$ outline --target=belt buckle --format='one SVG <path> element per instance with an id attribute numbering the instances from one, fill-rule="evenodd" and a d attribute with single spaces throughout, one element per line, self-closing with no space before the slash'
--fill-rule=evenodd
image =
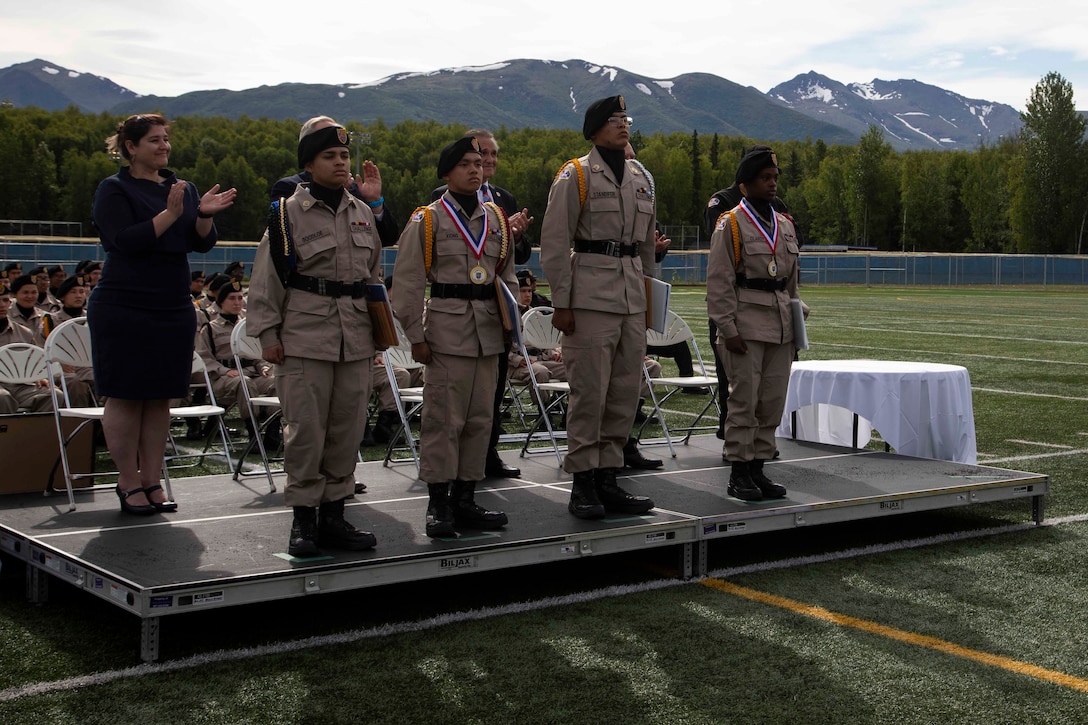
<path id="1" fill-rule="evenodd" d="M 620 256 L 621 248 L 620 244 L 613 240 L 608 240 L 610 241 L 605 242 L 605 246 L 606 254 L 610 256 L 616 257 Z"/>
<path id="2" fill-rule="evenodd" d="M 317 278 L 317 294 L 324 296 L 326 295 L 326 291 L 325 280 L 322 278 Z"/>

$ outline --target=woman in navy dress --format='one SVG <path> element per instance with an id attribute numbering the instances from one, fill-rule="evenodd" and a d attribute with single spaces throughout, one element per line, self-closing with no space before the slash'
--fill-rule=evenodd
<path id="1" fill-rule="evenodd" d="M 87 315 L 91 341 L 96 395 L 107 398 L 103 423 L 106 443 L 119 471 L 117 491 L 123 513 L 142 514 L 176 510 L 176 504 L 167 500 L 159 483 L 168 433 L 170 400 L 188 397 L 196 322 L 189 290 L 190 278 L 187 253 L 209 251 L 218 239 L 211 216 L 233 205 L 236 189 L 220 192 L 217 184 L 201 197 L 192 183 L 179 180 L 167 167 L 170 150 L 169 127 L 160 114 L 133 115 L 119 125 L 117 135 L 107 140 L 107 148 L 129 162 L 99 185 L 94 199 L 93 220 L 107 256 L 101 276 L 89 299 Z"/>

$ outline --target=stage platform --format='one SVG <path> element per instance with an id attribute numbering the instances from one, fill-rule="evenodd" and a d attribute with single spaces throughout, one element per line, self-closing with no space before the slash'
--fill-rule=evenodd
<path id="1" fill-rule="evenodd" d="M 347 519 L 377 535 L 378 548 L 367 552 L 336 552 L 318 559 L 294 560 L 285 553 L 292 512 L 282 505 L 282 493 L 270 493 L 264 476 L 234 481 L 229 476 L 173 478 L 173 491 L 181 509 L 174 514 L 134 517 L 121 514 L 112 489 L 77 493 L 77 510 L 69 512 L 66 495 L 0 495 L 0 551 L 26 563 L 28 599 L 45 601 L 52 578 L 67 582 L 140 618 L 142 659 L 158 660 L 160 618 L 174 614 L 273 600 L 668 546 L 676 548 L 683 577 L 705 575 L 707 542 L 748 534 L 1021 498 L 1028 500 L 1035 522 L 1041 522 L 1048 479 L 1043 475 L 779 439 L 781 458 L 767 464 L 767 474 L 790 489 L 787 499 L 746 504 L 725 495 L 728 470 L 721 462 L 721 442 L 709 435 L 675 447 L 679 457 L 670 459 L 664 447 L 647 447 L 647 454 L 666 458 L 664 467 L 655 472 L 627 471 L 620 481 L 630 492 L 652 496 L 658 506 L 648 514 L 582 522 L 567 513 L 570 482 L 549 452 L 518 459 L 514 451 L 503 456 L 522 468 L 523 479 L 489 479 L 477 487 L 477 500 L 484 506 L 506 510 L 511 523 L 499 532 L 467 532 L 455 539 L 431 540 L 422 533 L 427 494 L 410 461 L 385 468 L 380 461 L 360 464 L 355 475 L 369 490 L 348 501 Z"/>

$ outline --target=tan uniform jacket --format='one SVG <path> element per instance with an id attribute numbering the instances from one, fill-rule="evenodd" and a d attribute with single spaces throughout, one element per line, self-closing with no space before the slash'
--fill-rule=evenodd
<path id="1" fill-rule="evenodd" d="M 768 291 L 738 287 L 734 255 L 733 233 L 727 213 L 720 216 L 711 240 L 711 248 L 708 261 L 707 292 L 708 315 L 718 328 L 718 343 L 740 334 L 743 339 L 776 344 L 793 342 L 791 298 L 798 298 L 799 250 L 795 228 L 790 220 L 776 211 L 780 234 L 773 256 L 777 265 L 777 277 L 787 279 L 785 290 Z M 770 278 L 768 266 L 772 258 L 771 247 L 756 227 L 738 207 L 731 211 L 736 214 L 741 238 L 741 272 L 749 280 Z"/>
<path id="2" fill-rule="evenodd" d="M 354 361 L 372 357 L 375 351 L 366 299 L 346 297 L 334 298 L 283 286 L 275 270 L 269 249 L 269 239 L 267 231 L 260 242 L 253 266 L 247 312 L 248 332 L 259 339 L 264 348 L 282 343 L 285 355 L 329 361 Z M 376 232 L 373 214 L 364 202 L 347 193 L 335 214 L 324 204 L 315 200 L 301 184 L 295 194 L 286 200 L 286 209 L 296 250 L 298 273 L 316 278 L 349 283 L 357 281 L 376 282 L 379 274 L 381 245 Z M 337 244 L 337 238 L 351 240 L 351 245 Z"/>
<path id="3" fill-rule="evenodd" d="M 589 154 L 576 160 L 583 168 L 586 185 L 586 199 L 584 209 L 580 203 L 579 178 L 571 162 L 564 166 L 552 184 L 540 237 L 541 265 L 550 288 L 554 307 L 584 309 L 625 314 L 645 312 L 645 276 L 653 276 L 656 212 L 650 182 L 640 165 L 627 161 L 622 183 L 617 183 L 614 175 L 595 147 Z M 612 257 L 601 254 L 572 252 L 573 242 L 577 240 L 640 243 L 639 257 Z"/>
<path id="4" fill-rule="evenodd" d="M 394 272 L 395 311 L 409 341 L 414 344 L 426 341 L 435 353 L 472 357 L 503 354 L 505 350 L 503 332 L 496 299 L 474 300 L 455 298 L 431 298 L 424 301 L 424 292 L 429 282 L 470 284 L 469 271 L 478 264 L 487 271 L 487 284 L 493 284 L 502 241 L 498 218 L 493 209 L 478 205 L 467 225 L 472 234 L 480 233 L 486 208 L 489 230 L 481 259 L 477 259 L 442 205 L 440 200 L 430 204 L 434 239 L 432 263 L 429 278 L 424 271 L 425 226 L 423 213 L 418 210 L 407 223 L 398 242 L 398 249 Z M 514 272 L 513 247 L 510 239 L 505 264 L 500 277 L 515 297 L 518 285 Z M 459 212 L 463 212 L 455 199 L 447 193 L 442 196 Z"/>
<path id="5" fill-rule="evenodd" d="M 235 368 L 231 346 L 231 339 L 235 324 L 220 315 L 207 323 L 198 330 L 195 348 L 202 358 L 212 381 L 225 376 Z M 272 369 L 272 364 L 262 360 L 255 360 L 244 368 L 247 376 L 262 376 L 262 369 Z"/>

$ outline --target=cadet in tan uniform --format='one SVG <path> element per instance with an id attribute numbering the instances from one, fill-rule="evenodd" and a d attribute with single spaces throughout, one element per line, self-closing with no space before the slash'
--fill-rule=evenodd
<path id="1" fill-rule="evenodd" d="M 568 416 L 568 449 L 563 468 L 574 476 L 568 511 L 578 518 L 603 518 L 609 512 L 637 514 L 653 509 L 652 499 L 629 494 L 616 484 L 616 471 L 623 466 L 623 449 L 631 430 L 638 399 L 645 346 L 645 276 L 654 274 L 656 208 L 650 183 L 641 167 L 623 158 L 631 124 L 622 95 L 596 100 L 586 111 L 582 134 L 595 145 L 589 153 L 564 165 L 552 183 L 541 233 L 541 265 L 551 288 L 554 312 L 552 325 L 564 333 L 563 356 L 571 389 Z"/>
<path id="2" fill-rule="evenodd" d="M 748 501 L 785 497 L 786 488 L 771 481 L 763 472 L 764 461 L 773 458 L 776 448 L 774 432 L 781 419 L 794 352 L 791 298 L 798 298 L 799 250 L 795 228 L 789 218 L 773 209 L 779 173 L 776 156 L 769 147 L 755 147 L 743 156 L 736 177 L 744 197 L 735 208 L 719 216 L 712 238 L 708 266 L 707 299 L 709 317 L 718 330 L 717 345 L 725 363 L 729 386 L 729 402 L 725 425 L 723 458 L 732 464 L 727 494 Z"/>
<path id="3" fill-rule="evenodd" d="M 396 313 L 412 346 L 413 359 L 426 364 L 420 445 L 421 459 L 420 479 L 428 484 L 429 502 L 425 522 L 428 537 L 453 536 L 455 526 L 492 529 L 506 525 L 506 513 L 486 510 L 474 502 L 475 483 L 484 477 L 500 355 L 505 354 L 504 335 L 496 297 L 496 277 L 512 291 L 516 290 L 510 226 L 502 209 L 492 202 L 481 203 L 476 195 L 482 181 L 482 157 L 475 137 L 464 137 L 446 146 L 441 152 L 436 175 L 448 184 L 440 199 L 414 211 L 399 240 L 394 275 L 396 282 Z M 424 291 L 430 282 L 430 300 L 424 300 Z"/>
<path id="4" fill-rule="evenodd" d="M 207 368 L 216 402 L 225 409 L 239 403 L 241 379 L 235 364 L 231 347 L 231 339 L 234 328 L 241 316 L 243 304 L 243 294 L 240 282 L 232 280 L 221 287 L 217 295 L 217 305 L 221 313 L 197 332 L 196 348 Z M 275 395 L 275 379 L 272 374 L 272 365 L 264 360 L 247 360 L 244 369 L 250 394 L 254 396 Z M 242 403 L 238 405 L 240 414 L 251 437 L 256 435 L 256 426 L 250 418 L 249 408 Z"/>
<path id="5" fill-rule="evenodd" d="M 35 412 L 46 412 L 52 410 L 52 397 L 46 384 L 0 384 L 0 414 L 15 414 L 22 408 Z M 9 318 L 9 310 L 13 301 L 5 280 L 0 279 L 0 346 L 12 343 L 21 343 L 34 344 L 34 335 L 30 330 Z"/>
<path id="6" fill-rule="evenodd" d="M 269 228 L 259 246 L 252 271 L 247 320 L 249 333 L 261 340 L 264 359 L 275 364 L 276 388 L 283 410 L 286 483 L 284 497 L 294 514 L 287 553 L 299 558 L 319 555 L 318 546 L 351 550 L 369 549 L 377 543 L 372 533 L 358 530 L 344 518 L 345 499 L 354 494 L 354 470 L 365 427 L 366 408 L 370 393 L 370 368 L 375 349 L 366 300 L 366 285 L 378 281 L 381 246 L 370 207 L 343 189 L 351 174 L 347 130 L 328 119 L 303 125 L 298 147 L 298 163 L 313 175 L 311 183 L 299 185 L 294 194 L 281 205 L 274 201 L 269 216 Z"/>

